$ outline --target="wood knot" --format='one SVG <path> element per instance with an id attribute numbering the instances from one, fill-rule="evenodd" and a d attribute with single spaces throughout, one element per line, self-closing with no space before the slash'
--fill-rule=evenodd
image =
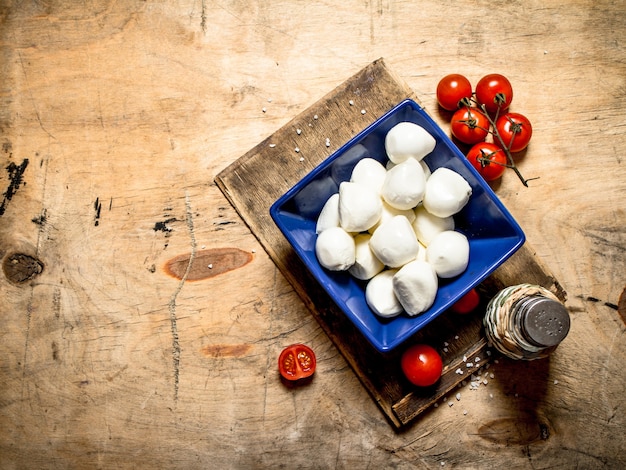
<path id="1" fill-rule="evenodd" d="M 521 412 L 517 415 L 511 417 L 495 419 L 485 424 L 480 427 L 477 434 L 485 440 L 499 444 L 508 445 L 527 445 L 536 442 L 547 441 L 553 433 L 551 427 L 546 420 L 541 418 L 533 412 Z"/>
<path id="2" fill-rule="evenodd" d="M 14 283 L 19 284 L 23 283 L 32 279 L 39 275 L 43 272 L 44 266 L 42 262 L 36 258 L 22 253 L 14 253 L 7 256 L 3 261 L 2 268 L 5 275 L 8 280 Z"/>
<path id="3" fill-rule="evenodd" d="M 253 258 L 251 253 L 232 247 L 226 247 L 224 248 L 217 248 L 198 251 L 191 266 L 189 266 L 191 255 L 190 253 L 179 255 L 173 258 L 166 263 L 165 268 L 166 273 L 178 279 L 183 279 L 185 276 L 185 281 L 197 281 L 207 279 L 242 267 L 249 263 Z"/>

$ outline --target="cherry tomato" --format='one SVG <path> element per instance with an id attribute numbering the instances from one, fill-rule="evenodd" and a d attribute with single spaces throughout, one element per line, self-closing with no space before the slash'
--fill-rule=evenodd
<path id="1" fill-rule="evenodd" d="M 316 368 L 316 358 L 312 349 L 303 344 L 294 344 L 285 348 L 280 354 L 278 364 L 280 373 L 282 377 L 290 381 L 295 381 L 312 376 Z"/>
<path id="2" fill-rule="evenodd" d="M 449 74 L 441 79 L 437 86 L 436 94 L 439 105 L 446 110 L 453 111 L 457 109 L 463 105 L 467 105 L 472 96 L 472 89 L 471 84 L 467 78 L 460 74 Z"/>
<path id="3" fill-rule="evenodd" d="M 506 169 L 507 159 L 505 152 L 501 147 L 489 142 L 480 142 L 472 147 L 467 154 L 468 160 L 486 181 L 492 181 L 500 178 Z"/>
<path id="4" fill-rule="evenodd" d="M 489 120 L 481 111 L 476 108 L 470 107 L 463 107 L 454 113 L 451 120 L 451 133 L 460 141 L 467 144 L 475 144 L 485 140 L 489 132 Z"/>
<path id="5" fill-rule="evenodd" d="M 441 376 L 443 366 L 441 357 L 435 349 L 428 345 L 424 344 L 417 344 L 408 348 L 403 354 L 401 358 L 401 367 L 405 375 L 410 382 L 415 385 L 425 387 L 435 384 Z"/>
<path id="6" fill-rule="evenodd" d="M 459 314 L 466 314 L 471 312 L 477 308 L 480 302 L 480 297 L 476 289 L 472 289 L 457 301 L 451 308 L 452 311 Z"/>
<path id="7" fill-rule="evenodd" d="M 500 74 L 489 74 L 480 79 L 476 87 L 476 98 L 479 103 L 484 105 L 486 109 L 489 113 L 494 113 L 499 109 L 502 113 L 509 107 L 513 98 L 513 91 L 511 83 L 507 78 Z"/>
<path id="8" fill-rule="evenodd" d="M 510 112 L 499 117 L 496 122 L 496 128 L 504 143 L 508 147 L 510 152 L 518 152 L 527 147 L 532 135 L 532 126 L 529 120 L 522 114 Z M 495 144 L 502 145 L 498 138 L 494 138 Z"/>

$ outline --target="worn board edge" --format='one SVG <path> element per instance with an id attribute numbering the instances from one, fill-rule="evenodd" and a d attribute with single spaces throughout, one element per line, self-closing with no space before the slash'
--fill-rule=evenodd
<path id="1" fill-rule="evenodd" d="M 461 357 L 481 354 L 487 347 L 483 334 L 477 334 L 470 346 L 446 362 L 442 379 L 436 389 L 426 395 L 410 390 L 404 394 L 400 385 L 390 390 L 373 375 L 362 358 L 364 354 L 379 362 L 384 360 L 382 355 L 374 351 L 351 323 L 347 321 L 323 290 L 306 270 L 271 219 L 268 209 L 273 202 L 341 145 L 398 103 L 407 98 L 418 100 L 413 91 L 388 69 L 382 58 L 371 63 L 304 111 L 219 173 L 215 179 L 216 184 L 243 220 L 352 368 L 357 376 L 391 423 L 397 428 L 406 426 L 437 400 L 455 387 L 465 378 L 453 372 L 461 363 Z M 522 282 L 540 284 L 554 292 L 560 299 L 565 300 L 565 292 L 556 279 L 536 257 L 534 251 L 527 242 L 487 280 L 491 290 Z M 255 166 L 260 160 L 276 178 L 272 185 L 262 185 Z M 352 109 L 347 106 L 347 95 L 365 99 L 367 103 L 366 114 L 359 117 L 362 102 Z M 309 138 L 295 140 L 295 129 L 313 130 Z M 333 146 L 324 149 L 322 132 L 333 133 Z M 297 143 L 300 149 L 298 164 L 294 164 L 293 146 Z M 339 113 L 326 112 L 339 106 L 344 106 Z M 350 111 L 355 118 L 346 124 L 346 116 Z M 239 185 L 244 186 L 246 191 L 237 189 Z"/>

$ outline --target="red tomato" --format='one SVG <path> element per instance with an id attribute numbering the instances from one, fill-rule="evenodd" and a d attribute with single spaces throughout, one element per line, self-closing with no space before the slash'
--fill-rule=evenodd
<path id="1" fill-rule="evenodd" d="M 489 113 L 494 113 L 499 109 L 502 113 L 509 107 L 513 98 L 513 91 L 511 83 L 507 78 L 500 74 L 489 74 L 480 79 L 476 87 L 476 98 L 479 103 L 484 105 L 486 109 Z"/>
<path id="2" fill-rule="evenodd" d="M 501 177 L 507 167 L 507 156 L 502 148 L 490 142 L 480 142 L 472 147 L 467 154 L 468 160 L 486 181 L 492 181 Z"/>
<path id="3" fill-rule="evenodd" d="M 476 289 L 472 289 L 457 301 L 451 308 L 452 311 L 459 314 L 466 314 L 471 312 L 477 308 L 480 302 L 480 297 Z"/>
<path id="4" fill-rule="evenodd" d="M 435 349 L 430 346 L 423 344 L 417 344 L 408 348 L 403 354 L 401 360 L 401 367 L 405 375 L 410 382 L 415 385 L 425 387 L 435 384 L 441 376 L 443 366 L 441 357 Z"/>
<path id="5" fill-rule="evenodd" d="M 529 120 L 522 114 L 509 112 L 499 117 L 496 122 L 496 128 L 506 147 L 508 147 L 510 152 L 518 152 L 527 147 L 532 135 L 532 126 Z M 494 136 L 494 142 L 501 146 L 501 141 Z"/>
<path id="6" fill-rule="evenodd" d="M 489 132 L 489 120 L 481 111 L 476 108 L 468 107 L 463 107 L 455 112 L 452 117 L 451 124 L 451 133 L 460 141 L 467 144 L 475 144 L 485 140 Z"/>
<path id="7" fill-rule="evenodd" d="M 307 378 L 314 374 L 316 367 L 316 358 L 312 349 L 305 345 L 301 344 L 294 344 L 285 348 L 280 354 L 278 364 L 280 373 L 286 380 L 294 381 Z"/>
<path id="8" fill-rule="evenodd" d="M 472 96 L 472 89 L 471 84 L 467 78 L 460 74 L 449 74 L 440 80 L 437 86 L 436 94 L 439 105 L 443 108 L 450 111 L 456 110 L 463 105 L 467 105 Z"/>

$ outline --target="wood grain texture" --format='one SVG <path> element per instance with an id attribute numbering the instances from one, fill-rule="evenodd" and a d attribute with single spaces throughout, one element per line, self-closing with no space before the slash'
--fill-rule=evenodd
<path id="1" fill-rule="evenodd" d="M 539 2 L 465 1 L 297 3 L 284 1 L 3 2 L 0 12 L 0 259 L 19 254 L 41 261 L 43 271 L 19 284 L 0 274 L 0 351 L 0 468 L 264 468 L 288 464 L 301 468 L 486 468 L 624 468 L 626 329 L 615 307 L 626 285 L 624 127 L 626 56 L 622 39 L 626 18 L 623 2 L 612 0 Z M 573 320 L 570 335 L 549 361 L 530 365 L 501 360 L 488 368 L 487 384 L 474 391 L 467 384 L 423 414 L 406 430 L 395 432 L 324 331 L 213 182 L 217 174 L 379 56 L 410 87 L 437 122 L 447 129 L 448 114 L 438 112 L 433 91 L 444 74 L 462 71 L 474 84 L 487 71 L 506 73 L 516 90 L 512 108 L 529 116 L 534 124 L 533 142 L 519 164 L 526 177 L 541 176 L 526 189 L 509 173 L 494 188 L 524 229 L 535 254 L 564 286 Z M 237 249 L 252 255 L 250 263 L 208 279 L 186 282 L 166 274 L 166 264 L 176 257 L 218 249 Z M 283 345 L 305 341 L 318 353 L 318 372 L 309 387 L 287 390 L 279 381 L 274 363 Z"/>

